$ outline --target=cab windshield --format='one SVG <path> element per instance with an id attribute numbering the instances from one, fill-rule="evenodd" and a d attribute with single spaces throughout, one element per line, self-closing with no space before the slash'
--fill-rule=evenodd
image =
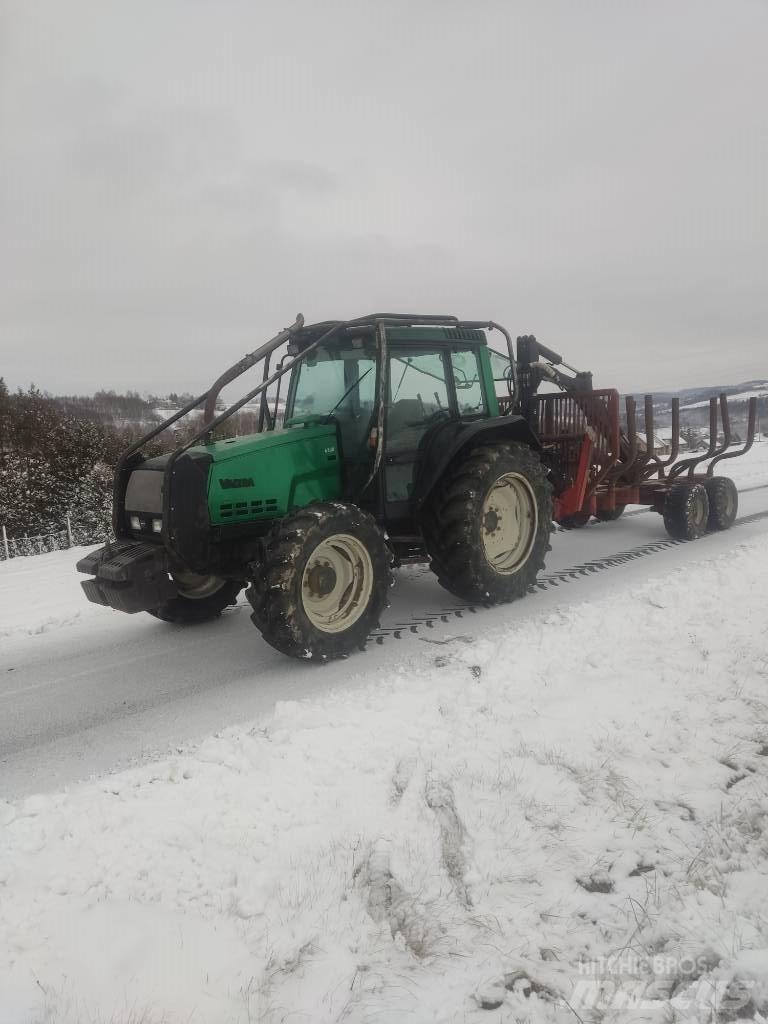
<path id="1" fill-rule="evenodd" d="M 300 363 L 291 401 L 286 412 L 286 421 L 332 416 L 339 424 L 345 452 L 352 452 L 366 443 L 374 411 L 376 388 L 376 352 L 351 343 L 342 347 L 321 347 Z"/>

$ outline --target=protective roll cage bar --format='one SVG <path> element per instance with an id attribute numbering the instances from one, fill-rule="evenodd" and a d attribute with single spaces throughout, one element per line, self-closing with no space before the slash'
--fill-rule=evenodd
<path id="1" fill-rule="evenodd" d="M 448 315 L 433 315 L 376 313 L 344 321 L 328 321 L 306 326 L 303 315 L 298 314 L 293 324 L 282 330 L 270 340 L 241 359 L 220 375 L 211 387 L 132 444 L 121 454 L 114 473 L 113 530 L 117 538 L 126 537 L 124 496 L 127 478 L 136 462 L 136 457 L 145 445 L 204 403 L 203 424 L 188 441 L 177 447 L 170 455 L 165 467 L 162 539 L 169 551 L 184 561 L 175 546 L 168 528 L 170 507 L 170 483 L 176 463 L 188 450 L 199 442 L 210 443 L 214 431 L 253 399 L 261 395 L 258 432 L 262 432 L 266 420 L 272 430 L 275 418 L 268 411 L 267 390 L 323 344 L 333 340 L 342 333 L 357 332 L 367 329 L 378 333 L 382 350 L 382 367 L 385 360 L 385 328 L 392 326 L 441 326 L 474 330 L 498 330 L 505 338 L 511 366 L 510 392 L 514 393 L 516 387 L 513 343 L 509 331 L 494 321 L 464 320 Z M 262 382 L 218 415 L 214 415 L 217 400 L 222 389 L 263 360 Z M 275 371 L 270 373 L 270 357 L 279 347 L 295 339 L 306 339 L 307 343 L 297 352 L 288 349 L 289 361 L 283 358 Z M 383 443 L 384 386 L 380 390 L 377 446 L 372 477 L 381 463 Z"/>

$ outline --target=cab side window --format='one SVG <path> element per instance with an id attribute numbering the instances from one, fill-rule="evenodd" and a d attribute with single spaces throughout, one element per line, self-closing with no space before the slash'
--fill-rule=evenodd
<path id="1" fill-rule="evenodd" d="M 455 383 L 458 411 L 460 416 L 483 415 L 486 411 L 486 407 L 480 375 L 479 357 L 476 351 L 466 350 L 464 351 L 454 351 L 451 356 L 453 375 Z"/>
<path id="2" fill-rule="evenodd" d="M 390 355 L 388 390 L 386 444 L 388 453 L 416 450 L 423 435 L 435 422 L 450 415 L 447 380 L 447 352 L 401 353 L 394 349 Z"/>

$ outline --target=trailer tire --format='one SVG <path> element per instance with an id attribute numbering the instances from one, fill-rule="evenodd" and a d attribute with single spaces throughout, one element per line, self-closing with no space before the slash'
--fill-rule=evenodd
<path id="1" fill-rule="evenodd" d="M 562 529 L 567 530 L 580 529 L 588 525 L 591 518 L 591 514 L 586 512 L 577 512 L 559 519 L 559 525 Z"/>
<path id="2" fill-rule="evenodd" d="M 387 606 L 393 578 L 391 570 L 392 556 L 383 534 L 372 517 L 354 505 L 338 502 L 316 502 L 288 515 L 277 524 L 265 541 L 262 563 L 252 565 L 253 575 L 246 595 L 253 608 L 252 620 L 266 641 L 277 650 L 289 656 L 322 661 L 345 656 L 364 647 L 370 632 L 378 627 L 380 615 Z"/>
<path id="3" fill-rule="evenodd" d="M 664 525 L 669 535 L 675 540 L 688 541 L 698 539 L 706 532 L 709 514 L 709 505 L 707 492 L 704 486 L 695 482 L 684 481 L 675 483 L 667 494 L 663 510 Z"/>
<path id="4" fill-rule="evenodd" d="M 601 522 L 610 522 L 618 520 L 623 514 L 626 508 L 626 505 L 617 505 L 612 509 L 599 510 L 595 514 L 595 518 Z"/>
<path id="5" fill-rule="evenodd" d="M 707 530 L 712 532 L 727 530 L 732 526 L 736 518 L 738 510 L 738 491 L 735 484 L 730 478 L 723 476 L 715 476 L 704 481 L 709 504 L 709 514 L 707 524 Z"/>
<path id="6" fill-rule="evenodd" d="M 201 581 L 208 580 L 212 581 L 206 588 L 201 584 L 199 590 L 201 596 L 192 596 L 195 588 L 191 587 L 184 593 L 183 583 L 179 578 L 174 577 L 179 587 L 179 594 L 171 598 L 158 607 L 148 610 L 149 615 L 167 622 L 188 625 L 200 624 L 218 618 L 226 607 L 236 604 L 238 594 L 245 585 L 242 581 L 219 580 L 220 584 L 216 589 L 210 590 L 215 584 L 216 577 L 200 577 Z"/>
<path id="7" fill-rule="evenodd" d="M 445 589 L 463 600 L 487 604 L 508 602 L 526 595 L 543 566 L 552 529 L 552 488 L 538 454 L 521 442 L 478 447 L 460 455 L 450 466 L 431 497 L 423 515 L 422 524 L 432 569 Z"/>

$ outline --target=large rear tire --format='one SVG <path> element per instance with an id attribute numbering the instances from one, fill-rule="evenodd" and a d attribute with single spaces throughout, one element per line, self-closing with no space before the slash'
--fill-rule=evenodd
<path id="1" fill-rule="evenodd" d="M 709 514 L 707 524 L 707 531 L 721 531 L 731 528 L 736 518 L 738 510 L 738 491 L 733 481 L 729 478 L 722 476 L 716 476 L 706 480 L 704 484 L 707 494 L 709 505 Z"/>
<path id="2" fill-rule="evenodd" d="M 149 614 L 164 621 L 181 624 L 199 624 L 219 617 L 225 608 L 236 603 L 237 597 L 245 584 L 241 581 L 230 581 L 211 575 L 205 576 L 189 573 L 173 575 L 179 590 L 178 596 L 173 597 L 156 608 L 149 610 Z"/>
<path id="3" fill-rule="evenodd" d="M 254 575 L 246 594 L 253 608 L 252 620 L 268 643 L 283 654 L 313 660 L 326 660 L 345 656 L 364 647 L 370 632 L 377 627 L 393 581 L 391 570 L 392 556 L 383 534 L 373 518 L 354 505 L 333 502 L 312 504 L 282 519 L 266 540 L 261 572 Z"/>
<path id="4" fill-rule="evenodd" d="M 666 497 L 663 512 L 664 525 L 668 533 L 673 539 L 686 541 L 698 539 L 706 532 L 709 514 L 709 503 L 706 489 L 700 483 L 685 481 L 674 483 Z"/>
<path id="5" fill-rule="evenodd" d="M 525 596 L 543 566 L 552 528 L 551 484 L 537 454 L 526 445 L 517 442 L 475 448 L 456 460 L 440 482 L 429 502 L 423 522 L 426 543 L 438 581 L 449 592 L 464 600 L 491 604 L 507 602 Z"/>

